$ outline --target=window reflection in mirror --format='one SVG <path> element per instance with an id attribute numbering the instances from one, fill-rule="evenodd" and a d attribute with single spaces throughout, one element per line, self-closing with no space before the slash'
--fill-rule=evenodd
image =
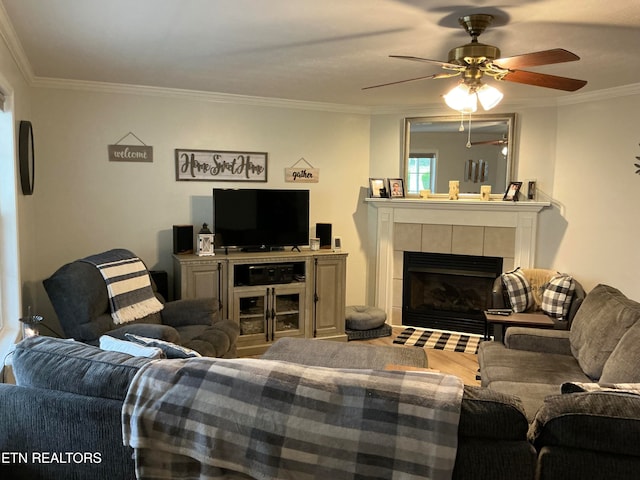
<path id="1" fill-rule="evenodd" d="M 403 168 L 407 195 L 418 195 L 422 189 L 438 194 L 447 194 L 450 180 L 459 180 L 461 193 L 479 194 L 481 185 L 492 185 L 492 193 L 503 193 L 511 180 L 513 157 L 515 146 L 514 132 L 515 126 L 515 114 L 489 115 L 478 115 L 469 117 L 453 116 L 405 118 L 405 143 Z"/>

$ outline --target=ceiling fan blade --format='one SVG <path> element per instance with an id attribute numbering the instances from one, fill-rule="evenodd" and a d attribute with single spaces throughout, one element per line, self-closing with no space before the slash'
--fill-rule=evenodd
<path id="1" fill-rule="evenodd" d="M 581 88 L 587 84 L 587 81 L 533 72 L 519 70 L 509 71 L 501 80 L 531 85 L 567 91 L 575 91 Z"/>
<path id="2" fill-rule="evenodd" d="M 449 77 L 458 75 L 458 72 L 453 74 L 435 74 L 408 79 L 397 81 L 381 84 L 365 87 L 361 89 L 364 90 L 387 86 L 420 80 L 427 79 L 447 78 Z"/>
<path id="3" fill-rule="evenodd" d="M 472 142 L 469 144 L 473 146 L 476 145 L 505 145 L 509 142 L 505 139 L 499 139 L 501 140 L 497 140 L 477 141 Z"/>
<path id="4" fill-rule="evenodd" d="M 558 48 L 544 51 L 530 53 L 497 59 L 492 62 L 496 66 L 507 69 L 516 69 L 526 67 L 536 66 L 575 61 L 581 58 L 565 49 Z"/>
<path id="5" fill-rule="evenodd" d="M 419 57 L 411 56 L 394 55 L 390 55 L 391 58 L 421 62 L 428 63 L 436 64 L 441 66 L 444 68 L 456 69 L 460 69 L 462 66 L 442 61 L 427 59 Z"/>

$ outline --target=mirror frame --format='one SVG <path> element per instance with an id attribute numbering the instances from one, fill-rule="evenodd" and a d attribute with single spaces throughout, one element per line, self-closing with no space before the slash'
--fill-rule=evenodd
<path id="1" fill-rule="evenodd" d="M 471 114 L 471 127 L 473 136 L 473 126 L 474 122 L 485 121 L 505 121 L 507 125 L 507 138 L 509 147 L 506 160 L 505 185 L 505 189 L 513 180 L 515 151 L 517 146 L 515 137 L 516 127 L 516 113 L 506 113 L 502 114 Z M 411 125 L 417 123 L 432 122 L 461 123 L 461 115 L 446 115 L 442 116 L 405 117 L 404 121 L 404 130 L 403 134 L 404 138 L 401 169 L 403 181 L 407 182 L 407 168 L 410 149 Z M 432 192 L 432 196 L 443 195 L 447 195 L 447 192 Z M 465 123 L 465 128 L 467 128 L 469 119 L 466 116 Z M 417 197 L 415 193 L 406 196 Z M 461 194 L 461 196 L 466 195 L 477 195 L 475 194 Z M 494 194 L 498 193 L 502 194 L 504 192 L 493 192 Z"/>

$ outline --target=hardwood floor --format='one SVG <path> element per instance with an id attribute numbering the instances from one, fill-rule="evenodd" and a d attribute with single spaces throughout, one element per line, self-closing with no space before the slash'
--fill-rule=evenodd
<path id="1" fill-rule="evenodd" d="M 458 376 L 467 385 L 475 385 L 479 387 L 480 383 L 476 378 L 478 368 L 477 355 L 471 354 L 431 349 L 426 349 L 429 368 L 437 370 L 441 372 Z M 406 347 L 398 345 L 394 345 L 393 341 L 399 333 L 401 333 L 404 327 L 393 327 L 393 332 L 391 336 L 365 340 L 357 340 L 358 343 L 374 345 L 393 345 L 399 348 L 419 348 L 417 347 Z"/>

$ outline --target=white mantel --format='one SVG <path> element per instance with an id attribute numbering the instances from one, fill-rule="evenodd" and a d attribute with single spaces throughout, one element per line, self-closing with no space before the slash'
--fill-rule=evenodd
<path id="1" fill-rule="evenodd" d="M 514 264 L 525 268 L 535 266 L 535 260 L 538 214 L 544 208 L 550 206 L 549 202 L 524 201 L 518 202 L 502 201 L 501 197 L 488 201 L 482 201 L 473 198 L 456 200 L 440 199 L 389 199 L 370 198 L 366 199 L 371 211 L 370 219 L 374 222 L 369 231 L 376 237 L 375 254 L 376 262 L 375 285 L 375 304 L 391 315 L 393 300 L 394 244 L 394 225 L 400 223 L 408 224 L 498 227 L 515 228 Z"/>

